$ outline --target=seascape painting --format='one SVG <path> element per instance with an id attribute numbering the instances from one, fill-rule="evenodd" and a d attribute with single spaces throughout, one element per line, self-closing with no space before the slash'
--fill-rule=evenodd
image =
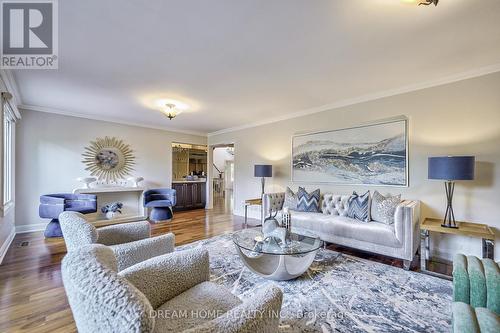
<path id="1" fill-rule="evenodd" d="M 297 135 L 292 138 L 292 181 L 314 183 L 335 183 L 344 184 L 404 186 L 408 186 L 407 135 L 407 120 L 396 121 L 310 134 Z"/>

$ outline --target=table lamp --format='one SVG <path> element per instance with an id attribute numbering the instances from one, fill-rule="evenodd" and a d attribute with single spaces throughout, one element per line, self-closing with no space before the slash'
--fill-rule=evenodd
<path id="1" fill-rule="evenodd" d="M 429 157 L 428 162 L 428 179 L 445 180 L 445 188 L 447 200 L 447 206 L 443 222 L 442 227 L 455 228 L 459 228 L 456 224 L 455 218 L 452 205 L 453 196 L 455 184 L 455 181 L 460 180 L 474 180 L 475 156 L 447 156 L 445 157 Z"/>
<path id="2" fill-rule="evenodd" d="M 262 190 L 261 197 L 261 199 L 265 192 L 265 177 L 272 177 L 272 165 L 254 165 L 254 176 L 257 177 L 261 177 Z"/>

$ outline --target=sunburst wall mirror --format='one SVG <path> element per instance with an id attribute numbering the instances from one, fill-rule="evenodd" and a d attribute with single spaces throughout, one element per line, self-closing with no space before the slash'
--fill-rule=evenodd
<path id="1" fill-rule="evenodd" d="M 82 162 L 87 166 L 85 169 L 91 172 L 91 175 L 97 177 L 98 179 L 107 183 L 116 181 L 122 179 L 133 171 L 133 166 L 135 163 L 135 157 L 130 146 L 121 140 L 114 137 L 110 138 L 106 136 L 105 138 L 98 138 L 94 141 L 91 141 L 89 146 L 85 147 L 84 153 L 82 154 L 83 158 Z"/>

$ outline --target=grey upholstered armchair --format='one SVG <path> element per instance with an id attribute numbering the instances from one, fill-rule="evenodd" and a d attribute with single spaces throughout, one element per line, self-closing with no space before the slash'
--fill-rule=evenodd
<path id="1" fill-rule="evenodd" d="M 282 291 L 276 287 L 269 287 L 260 291 L 248 301 L 243 302 L 224 287 L 209 281 L 209 257 L 207 251 L 199 248 L 177 252 L 152 258 L 117 273 L 117 264 L 113 251 L 108 247 L 100 245 L 89 245 L 68 253 L 64 258 L 62 264 L 62 276 L 64 285 L 79 333 L 96 332 L 125 332 L 129 333 L 150 332 L 227 332 L 231 333 L 276 332 L 278 328 L 282 297 Z"/>
<path id="2" fill-rule="evenodd" d="M 89 223 L 83 214 L 76 212 L 68 211 L 60 214 L 59 219 L 64 238 L 68 252 L 75 250 L 85 245 L 94 244 L 99 244 L 108 245 L 115 254 L 118 264 L 118 270 L 122 270 L 132 265 L 150 258 L 172 252 L 174 250 L 175 242 L 174 234 L 170 233 L 163 235 L 150 238 L 150 224 L 146 221 L 127 223 L 114 225 L 98 228 Z"/>

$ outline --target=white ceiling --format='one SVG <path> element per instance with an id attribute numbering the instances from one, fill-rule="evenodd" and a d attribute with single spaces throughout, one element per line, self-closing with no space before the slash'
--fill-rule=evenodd
<path id="1" fill-rule="evenodd" d="M 441 0 L 437 7 L 408 5 L 399 0 L 222 0 L 134 1 L 112 0 L 59 0 L 59 70 L 18 70 L 13 73 L 21 93 L 22 104 L 46 110 L 151 126 L 195 131 L 205 133 L 275 118 L 371 94 L 439 79 L 452 75 L 500 63 L 500 0 Z M 187 103 L 192 108 L 171 121 L 148 105 L 161 98 L 173 98 Z"/>

